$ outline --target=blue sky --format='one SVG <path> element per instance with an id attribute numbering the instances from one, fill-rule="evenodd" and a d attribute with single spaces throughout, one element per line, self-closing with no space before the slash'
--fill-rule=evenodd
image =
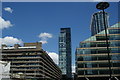
<path id="1" fill-rule="evenodd" d="M 43 49 L 47 51 L 52 52 L 58 53 L 58 37 L 60 32 L 60 28 L 64 28 L 69 27 L 71 28 L 72 40 L 72 45 L 73 65 L 75 61 L 74 59 L 75 49 L 75 48 L 79 46 L 79 42 L 84 40 L 90 37 L 90 29 L 91 15 L 95 12 L 100 11 L 96 9 L 96 2 L 4 2 L 2 7 L 3 9 L 2 14 L 3 12 L 2 18 L 3 16 L 4 20 L 8 20 L 11 22 L 12 26 L 8 28 L 2 30 L 3 32 L 1 37 L 12 36 L 19 39 L 20 39 L 24 42 L 35 42 L 40 41 L 40 38 L 38 37 L 40 33 L 44 33 L 44 32 L 52 34 L 52 38 L 47 39 L 48 43 L 47 44 L 43 44 Z M 106 12 L 108 12 L 110 16 L 110 25 L 112 25 L 118 22 L 118 3 L 112 2 L 111 1 L 110 6 L 107 10 L 106 8 Z M 7 11 L 4 10 L 5 7 L 8 7 L 12 8 L 13 12 L 11 13 Z"/>

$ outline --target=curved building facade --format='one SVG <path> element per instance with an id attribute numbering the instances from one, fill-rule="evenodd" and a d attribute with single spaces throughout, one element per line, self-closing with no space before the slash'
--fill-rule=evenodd
<path id="1" fill-rule="evenodd" d="M 109 16 L 107 12 L 105 12 L 105 26 L 104 24 L 104 20 L 103 11 L 98 11 L 100 12 L 97 12 L 92 15 L 90 28 L 91 30 L 91 35 L 93 36 L 98 33 L 102 31 L 103 29 L 104 31 L 104 26 L 108 27 L 109 25 Z"/>

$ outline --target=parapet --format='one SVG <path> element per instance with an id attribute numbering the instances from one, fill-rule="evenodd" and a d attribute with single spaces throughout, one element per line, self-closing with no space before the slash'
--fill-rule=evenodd
<path id="1" fill-rule="evenodd" d="M 18 44 L 14 44 L 14 46 L 10 46 L 10 47 L 4 44 L 2 45 L 2 49 L 7 49 L 11 50 L 12 48 L 12 50 L 17 49 L 37 49 L 41 50 L 42 48 L 42 43 L 41 42 L 37 42 L 35 43 L 25 43 L 23 44 L 25 45 L 21 46 Z"/>
<path id="2" fill-rule="evenodd" d="M 41 42 L 37 42 L 35 43 L 24 43 L 24 47 L 35 46 L 36 46 L 37 49 L 42 49 L 42 43 Z"/>

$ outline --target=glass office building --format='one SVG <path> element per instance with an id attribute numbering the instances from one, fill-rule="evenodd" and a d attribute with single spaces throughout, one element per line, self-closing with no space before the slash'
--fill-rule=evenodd
<path id="1" fill-rule="evenodd" d="M 76 49 L 76 68 L 77 76 L 79 79 L 83 79 L 84 80 L 83 78 L 90 78 L 88 79 L 95 78 L 93 79 L 97 78 L 97 80 L 102 80 L 103 77 L 103 80 L 109 80 L 107 79 L 109 76 L 109 71 L 108 54 L 106 44 L 105 32 L 104 30 L 91 37 L 81 42 L 80 43 L 80 44 L 79 48 Z M 109 49 L 111 60 L 110 59 L 111 64 L 112 76 L 115 78 L 120 78 L 120 22 L 108 28 L 107 29 L 108 35 L 109 41 L 108 39 L 109 45 Z"/>
<path id="2" fill-rule="evenodd" d="M 59 66 L 62 71 L 62 74 L 67 76 L 67 78 L 71 78 L 72 76 L 71 63 L 71 29 L 69 28 L 61 28 L 60 34 L 59 37 Z"/>
<path id="3" fill-rule="evenodd" d="M 91 34 L 92 36 L 102 31 L 103 29 L 104 31 L 104 24 L 103 11 L 99 11 L 99 12 L 94 13 L 92 16 L 90 28 L 91 30 Z M 109 22 L 108 24 L 109 20 L 109 16 L 107 12 L 105 12 L 105 26 L 108 27 L 109 26 Z"/>

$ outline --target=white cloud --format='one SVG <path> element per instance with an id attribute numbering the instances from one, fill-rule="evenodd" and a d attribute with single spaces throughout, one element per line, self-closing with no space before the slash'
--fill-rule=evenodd
<path id="1" fill-rule="evenodd" d="M 53 52 L 47 52 L 48 54 L 58 66 L 59 63 L 59 55 L 57 53 Z M 75 65 L 72 65 L 72 73 L 75 73 Z"/>
<path id="2" fill-rule="evenodd" d="M 11 46 L 13 46 L 15 44 L 22 44 L 24 42 L 20 39 L 9 36 L 7 36 L 3 38 L 0 38 L 0 44 L 5 44 Z"/>
<path id="3" fill-rule="evenodd" d="M 72 73 L 75 73 L 75 65 L 72 65 Z"/>
<path id="4" fill-rule="evenodd" d="M 5 21 L 0 15 L 0 29 L 8 28 L 13 26 L 9 20 Z"/>
<path id="5" fill-rule="evenodd" d="M 43 40 L 39 41 L 43 43 L 41 44 L 45 44 L 49 42 L 45 41 L 41 41 Z"/>
<path id="6" fill-rule="evenodd" d="M 5 11 L 12 13 L 13 11 L 13 9 L 9 7 L 4 8 Z"/>
<path id="7" fill-rule="evenodd" d="M 53 52 L 47 52 L 49 56 L 53 59 L 53 60 L 58 66 L 59 61 L 58 57 L 59 57 L 57 53 Z"/>
<path id="8" fill-rule="evenodd" d="M 42 33 L 38 36 L 41 38 L 52 38 L 52 34 L 44 32 L 45 33 Z"/>
<path id="9" fill-rule="evenodd" d="M 53 52 L 47 52 L 48 54 L 58 66 L 59 63 L 59 55 L 57 53 Z M 75 73 L 75 65 L 72 65 L 72 73 Z"/>
<path id="10" fill-rule="evenodd" d="M 41 44 L 45 44 L 49 42 L 47 42 L 48 39 L 53 37 L 53 35 L 49 33 L 43 32 L 45 33 L 40 33 L 38 37 L 42 40 L 39 41 L 43 43 Z"/>

